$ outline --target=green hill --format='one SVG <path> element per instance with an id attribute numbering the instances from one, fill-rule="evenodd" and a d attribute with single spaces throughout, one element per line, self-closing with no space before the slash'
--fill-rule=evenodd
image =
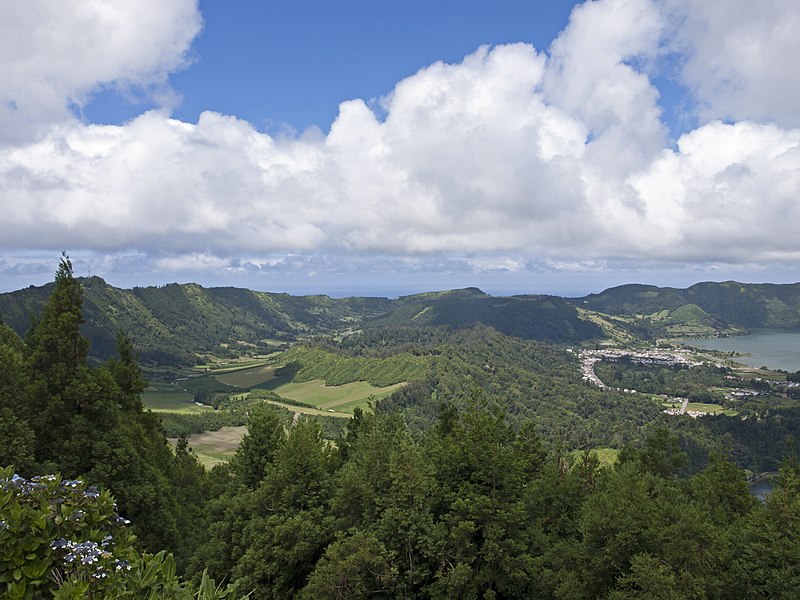
<path id="1" fill-rule="evenodd" d="M 92 356 L 103 359 L 110 356 L 115 348 L 116 332 L 121 330 L 131 339 L 145 363 L 170 364 L 190 364 L 196 361 L 196 353 L 224 352 L 224 346 L 253 346 L 264 345 L 269 340 L 275 343 L 314 333 L 324 333 L 344 328 L 362 320 L 385 312 L 389 306 L 388 299 L 374 298 L 334 299 L 326 296 L 301 297 L 233 288 L 204 288 L 195 284 L 173 284 L 124 290 L 109 285 L 98 276 L 80 280 L 84 290 L 83 313 L 85 322 L 81 331 L 91 340 Z M 0 295 L 0 318 L 21 335 L 27 331 L 31 321 L 40 311 L 52 289 L 50 284 Z"/>
<path id="2" fill-rule="evenodd" d="M 551 296 L 533 296 L 492 297 L 475 288 L 469 288 L 438 294 L 423 294 L 399 298 L 395 309 L 376 321 L 379 325 L 447 326 L 458 329 L 472 326 L 480 322 L 504 334 L 523 338 L 562 343 L 575 343 L 588 339 L 602 337 L 602 331 L 598 326 L 579 317 L 575 308 L 562 298 Z"/>
<path id="3" fill-rule="evenodd" d="M 709 282 L 699 283 L 685 289 L 632 284 L 611 288 L 600 293 L 570 300 L 574 305 L 584 309 L 626 320 L 630 325 L 629 329 L 649 330 L 653 335 L 665 335 L 735 333 L 754 328 L 789 328 L 800 327 L 800 284 L 745 284 L 730 281 L 721 283 Z"/>
<path id="4" fill-rule="evenodd" d="M 236 288 L 205 288 L 196 284 L 175 284 L 126 290 L 113 287 L 97 276 L 80 280 L 84 290 L 83 313 L 85 322 L 81 331 L 90 339 L 93 359 L 104 359 L 113 354 L 117 331 L 125 332 L 140 353 L 142 362 L 151 365 L 184 365 L 196 363 L 198 353 L 239 354 L 248 349 L 267 352 L 277 344 L 315 335 L 349 331 L 366 325 L 447 326 L 458 329 L 482 323 L 508 335 L 559 343 L 573 343 L 602 336 L 601 328 L 580 318 L 575 308 L 563 299 L 551 296 L 492 297 L 475 288 L 420 294 L 394 299 L 361 297 L 337 299 L 322 295 L 295 296 Z M 0 318 L 23 336 L 51 293 L 52 285 L 0 294 Z"/>
<path id="5" fill-rule="evenodd" d="M 105 359 L 113 353 L 117 331 L 123 331 L 133 342 L 146 365 L 187 365 L 197 362 L 199 354 L 234 355 L 249 351 L 268 351 L 282 342 L 376 326 L 468 328 L 481 323 L 507 335 L 541 341 L 573 344 L 604 337 L 604 328 L 609 336 L 626 340 L 741 333 L 748 329 L 767 327 L 800 327 L 800 284 L 701 283 L 682 289 L 633 284 L 616 287 L 581 298 L 565 299 L 553 296 L 531 295 L 496 297 L 474 288 L 416 294 L 395 299 L 359 297 L 338 299 L 322 295 L 295 296 L 229 287 L 208 289 L 196 284 L 172 284 L 156 287 L 139 287 L 127 290 L 111 286 L 97 276 L 81 280 L 84 291 L 84 334 L 90 339 L 93 359 Z M 52 284 L 0 294 L 0 318 L 23 337 L 53 288 Z"/>

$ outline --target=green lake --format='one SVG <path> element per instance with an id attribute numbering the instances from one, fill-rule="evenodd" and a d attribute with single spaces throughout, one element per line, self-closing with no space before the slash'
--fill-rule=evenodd
<path id="1" fill-rule="evenodd" d="M 726 352 L 748 353 L 750 356 L 738 356 L 733 359 L 740 363 L 755 367 L 766 366 L 773 369 L 780 369 L 792 372 L 800 370 L 800 331 L 794 330 L 760 330 L 748 335 L 731 337 L 685 340 L 687 345 Z"/>

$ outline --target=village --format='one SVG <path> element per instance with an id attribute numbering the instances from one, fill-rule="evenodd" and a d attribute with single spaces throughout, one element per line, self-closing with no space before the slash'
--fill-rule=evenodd
<path id="1" fill-rule="evenodd" d="M 612 387 L 605 384 L 597 375 L 594 368 L 596 363 L 601 361 L 614 362 L 626 360 L 634 364 L 649 365 L 663 367 L 684 367 L 691 368 L 704 363 L 694 356 L 690 350 L 682 348 L 678 348 L 667 351 L 660 349 L 634 350 L 606 348 L 607 349 L 583 350 L 578 353 L 583 379 L 602 389 L 616 390 L 625 393 L 638 394 L 637 390 L 633 389 Z M 679 396 L 671 397 L 665 394 L 659 394 L 661 401 L 674 405 L 662 410 L 667 415 L 687 415 L 695 418 L 711 414 L 709 411 L 689 409 L 689 398 Z M 741 390 L 731 393 L 732 396 L 745 397 L 758 394 L 758 390 Z M 723 367 L 720 363 L 716 367 Z"/>

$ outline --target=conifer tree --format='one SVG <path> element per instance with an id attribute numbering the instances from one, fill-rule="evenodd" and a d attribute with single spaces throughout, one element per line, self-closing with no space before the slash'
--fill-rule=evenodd
<path id="1" fill-rule="evenodd" d="M 81 335 L 80 329 L 83 319 L 81 312 L 82 302 L 81 284 L 73 275 L 72 265 L 67 254 L 63 254 L 55 278 L 55 287 L 44 308 L 43 313 L 28 342 L 30 368 L 47 381 L 49 389 L 57 391 L 64 388 L 75 375 L 78 369 L 86 364 L 88 340 Z"/>

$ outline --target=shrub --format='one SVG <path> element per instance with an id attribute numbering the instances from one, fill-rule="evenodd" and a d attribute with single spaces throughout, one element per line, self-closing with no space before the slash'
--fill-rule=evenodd
<path id="1" fill-rule="evenodd" d="M 13 473 L 13 468 L 0 468 L 0 595 L 11 600 L 37 598 L 50 595 L 61 600 L 85 598 L 105 599 L 120 598 L 208 599 L 232 597 L 234 588 L 219 589 L 205 574 L 197 592 L 176 576 L 174 557 L 163 552 L 154 555 L 138 553 L 133 545 L 134 539 L 127 526 L 129 522 L 118 514 L 112 497 L 107 490 L 100 490 L 80 480 L 64 480 L 58 475 L 44 475 L 27 479 Z"/>

